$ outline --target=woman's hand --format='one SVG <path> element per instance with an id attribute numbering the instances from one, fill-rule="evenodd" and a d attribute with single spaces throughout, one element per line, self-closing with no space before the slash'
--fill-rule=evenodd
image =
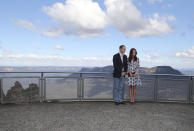
<path id="1" fill-rule="evenodd" d="M 132 77 L 133 77 L 133 75 L 130 71 L 129 73 L 129 76 Z"/>
<path id="2" fill-rule="evenodd" d="M 137 73 L 133 74 L 133 77 L 136 77 L 137 75 Z"/>
<path id="3" fill-rule="evenodd" d="M 133 75 L 135 78 L 137 76 L 138 72 L 138 70 L 136 70 L 136 71 Z"/>

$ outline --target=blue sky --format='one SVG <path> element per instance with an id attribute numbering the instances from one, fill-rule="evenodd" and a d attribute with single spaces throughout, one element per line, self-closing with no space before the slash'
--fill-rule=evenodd
<path id="1" fill-rule="evenodd" d="M 141 66 L 151 67 L 161 65 L 169 65 L 178 68 L 194 68 L 194 15 L 193 0 L 189 0 L 185 1 L 181 0 L 100 0 L 30 0 L 19 0 L 15 1 L 11 0 L 1 0 L 0 5 L 0 54 L 1 66 L 42 66 L 48 65 L 55 66 L 103 66 L 112 64 L 112 58 L 113 54 L 117 53 L 119 45 L 124 44 L 127 48 L 126 55 L 132 47 L 137 49 L 141 64 Z"/>

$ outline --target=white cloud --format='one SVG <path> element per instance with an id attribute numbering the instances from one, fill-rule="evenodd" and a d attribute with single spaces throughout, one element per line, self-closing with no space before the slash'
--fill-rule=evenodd
<path id="1" fill-rule="evenodd" d="M 37 29 L 35 25 L 30 22 L 29 21 L 20 19 L 21 20 L 18 20 L 14 21 L 16 25 L 20 26 L 26 29 L 37 31 Z"/>
<path id="2" fill-rule="evenodd" d="M 153 4 L 156 2 L 162 2 L 164 0 L 146 0 L 150 3 Z"/>
<path id="3" fill-rule="evenodd" d="M 10 55 L 14 53 L 10 50 L 6 49 L 5 50 L 4 48 L 3 53 L 6 55 Z"/>
<path id="4" fill-rule="evenodd" d="M 92 0 L 67 0 L 66 3 L 55 3 L 55 4 L 51 6 L 43 7 L 43 11 L 55 21 L 59 24 L 59 27 L 54 29 L 52 27 L 49 31 L 53 34 L 56 30 L 61 32 L 56 34 L 57 36 L 62 34 L 63 33 L 67 35 L 71 34 L 86 38 L 90 36 L 96 36 L 102 33 L 107 23 L 106 22 L 106 17 L 105 13 L 100 7 L 97 2 L 93 2 Z"/>
<path id="5" fill-rule="evenodd" d="M 167 23 L 177 19 L 171 15 L 161 16 L 157 13 L 152 14 L 151 16 L 143 17 L 141 12 L 136 7 L 133 3 L 133 0 L 104 0 L 104 5 L 106 8 L 106 10 L 102 10 L 98 3 L 91 0 L 67 0 L 63 3 L 57 2 L 50 6 L 45 6 L 42 8 L 43 12 L 47 14 L 53 21 L 53 25 L 49 28 L 42 29 L 38 29 L 38 30 L 43 36 L 54 37 L 58 37 L 63 34 L 68 35 L 73 35 L 78 36 L 82 38 L 94 37 L 104 33 L 105 27 L 111 26 L 115 28 L 122 33 L 128 38 L 135 38 L 151 36 L 162 36 L 169 33 L 173 31 L 173 28 Z M 16 23 L 24 28 L 38 31 L 37 30 L 37 27 L 30 22 L 26 20 L 18 20 Z M 156 0 L 159 1 L 161 0 Z"/>
<path id="6" fill-rule="evenodd" d="M 0 41 L 0 44 L 2 43 L 1 39 Z M 0 45 L 0 49 L 1 48 L 3 47 Z"/>
<path id="7" fill-rule="evenodd" d="M 57 44 L 54 48 L 58 50 L 64 50 L 64 48 L 62 46 L 58 45 Z"/>
<path id="8" fill-rule="evenodd" d="M 191 48 L 187 50 L 181 51 L 176 52 L 173 57 L 177 58 L 176 59 L 176 61 L 172 63 L 176 63 L 176 65 L 180 68 L 193 68 L 194 66 L 194 46 L 191 47 Z"/>
<path id="9" fill-rule="evenodd" d="M 176 17 L 171 15 L 166 17 L 169 19 L 167 20 L 171 21 L 175 21 L 176 19 Z"/>
<path id="10" fill-rule="evenodd" d="M 186 58 L 190 58 L 194 59 L 194 46 L 191 47 L 191 48 L 185 51 L 176 52 L 175 56 L 177 57 Z"/>
<path id="11" fill-rule="evenodd" d="M 40 33 L 44 36 L 51 37 L 55 37 L 55 38 L 59 37 L 60 34 L 61 36 L 61 33 L 59 33 L 52 31 L 46 30 L 44 30 Z"/>
<path id="12" fill-rule="evenodd" d="M 27 54 L 17 53 L 12 52 L 12 51 L 7 50 L 2 54 L 0 54 L 1 65 L 20 65 L 38 66 L 36 65 L 43 66 L 81 66 L 103 66 L 112 64 L 112 56 L 111 58 L 107 57 L 71 57 L 59 55 L 39 55 L 31 53 Z"/>
<path id="13" fill-rule="evenodd" d="M 109 19 L 108 19 L 110 24 L 112 25 L 125 35 L 126 37 L 131 38 L 135 38 L 149 36 L 161 36 L 165 34 L 167 34 L 173 31 L 173 29 L 168 25 L 167 20 L 172 20 L 176 17 L 170 16 L 168 18 L 164 17 L 160 17 L 157 13 L 154 13 L 152 17 L 148 18 L 143 18 L 143 17 L 140 11 L 134 5 L 132 0 L 105 0 L 105 4 L 107 9 L 107 15 Z"/>
<path id="14" fill-rule="evenodd" d="M 20 53 L 16 53 L 10 50 L 5 50 L 5 48 L 1 54 L 0 52 L 0 61 L 1 61 L 0 65 L 11 65 L 18 66 L 16 65 L 22 66 L 20 65 L 31 66 L 101 66 L 112 65 L 112 57 L 78 57 L 64 56 L 59 54 L 41 55 L 33 53 L 26 54 Z M 161 65 L 165 65 L 172 66 L 178 68 L 190 68 L 194 66 L 194 61 L 193 63 L 194 55 L 194 46 L 186 51 L 177 52 L 176 57 L 172 56 L 168 54 L 167 53 L 162 55 L 157 53 L 158 52 L 151 51 L 147 51 L 142 54 L 140 58 L 140 65 L 143 67 L 151 67 Z"/>
<path id="15" fill-rule="evenodd" d="M 163 62 L 159 56 L 158 53 L 154 52 L 152 53 L 145 53 L 141 60 L 144 64 L 149 65 L 156 65 L 164 63 Z"/>

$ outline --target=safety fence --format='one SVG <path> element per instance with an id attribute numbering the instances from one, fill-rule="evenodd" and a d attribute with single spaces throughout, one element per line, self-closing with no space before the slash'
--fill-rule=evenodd
<path id="1" fill-rule="evenodd" d="M 0 87 L 1 91 L 0 96 L 2 104 L 9 103 L 16 103 L 35 102 L 58 101 L 113 101 L 113 84 L 114 78 L 112 77 L 112 73 L 100 72 L 0 72 Z M 180 75 L 160 74 L 151 74 L 149 75 L 141 74 L 140 77 L 142 81 L 142 86 L 137 87 L 136 96 L 136 100 L 139 101 L 167 102 L 174 102 L 193 103 L 194 99 L 194 81 L 193 76 Z M 129 100 L 129 91 L 126 77 L 124 92 L 124 100 Z"/>

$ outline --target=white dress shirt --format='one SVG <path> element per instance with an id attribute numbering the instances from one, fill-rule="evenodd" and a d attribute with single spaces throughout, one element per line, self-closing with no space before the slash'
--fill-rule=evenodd
<path id="1" fill-rule="evenodd" d="M 121 58 L 122 64 L 123 62 L 123 54 L 122 54 L 119 52 Z"/>
<path id="2" fill-rule="evenodd" d="M 123 55 L 125 55 L 119 52 L 122 63 L 123 63 Z M 124 68 L 122 68 L 122 71 L 124 71 Z"/>

